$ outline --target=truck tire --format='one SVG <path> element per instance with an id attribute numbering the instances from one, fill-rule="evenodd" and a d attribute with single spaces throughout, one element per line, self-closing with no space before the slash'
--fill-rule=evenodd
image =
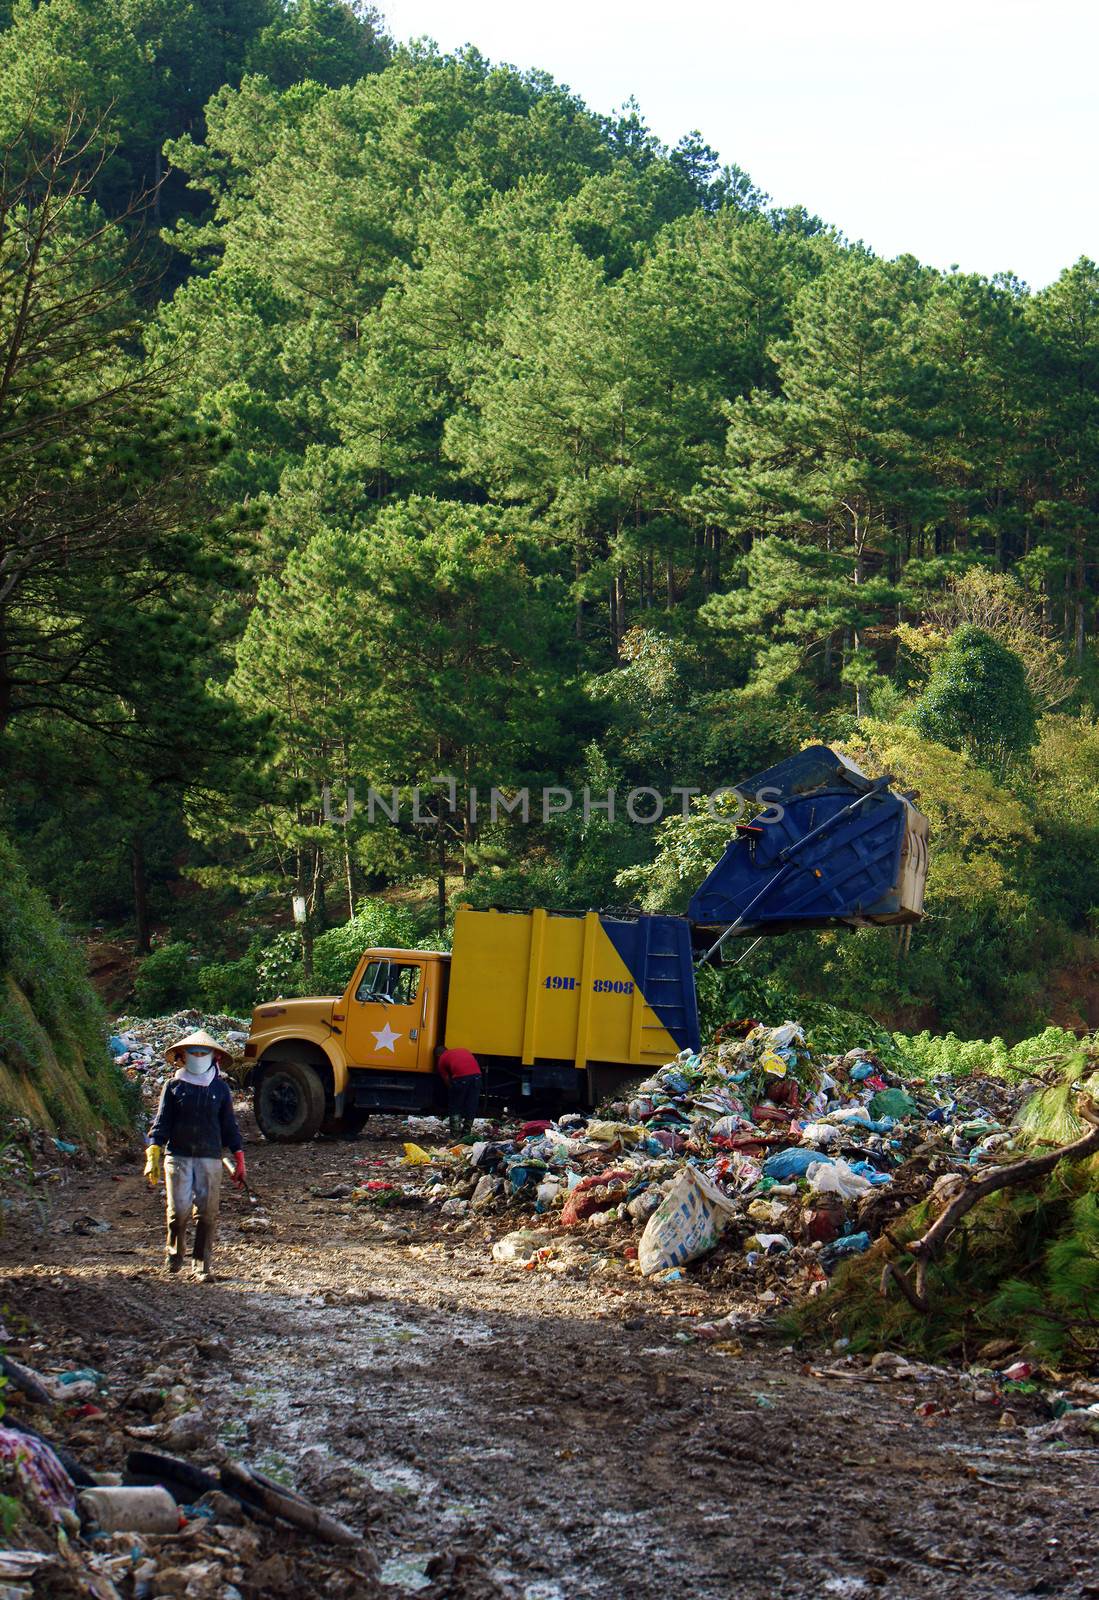
<path id="1" fill-rule="evenodd" d="M 314 1138 L 324 1118 L 325 1106 L 324 1086 L 314 1068 L 302 1063 L 290 1061 L 276 1061 L 265 1067 L 254 1091 L 254 1110 L 258 1126 L 266 1139 L 273 1142 L 306 1142 Z"/>

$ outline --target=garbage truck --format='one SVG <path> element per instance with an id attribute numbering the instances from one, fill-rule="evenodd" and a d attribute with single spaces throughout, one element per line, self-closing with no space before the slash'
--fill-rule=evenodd
<path id="1" fill-rule="evenodd" d="M 304 1142 L 320 1132 L 356 1132 L 372 1112 L 403 1113 L 435 1110 L 442 1088 L 434 1068 L 439 1048 L 459 1046 L 475 1052 L 490 1094 L 533 1107 L 588 1107 L 629 1077 L 644 1076 L 685 1049 L 700 1046 L 695 971 L 703 963 L 721 961 L 727 940 L 833 927 L 904 926 L 921 920 L 928 859 L 928 826 L 910 794 L 893 791 L 890 777 L 870 779 L 846 758 L 818 744 L 734 787 L 757 810 L 735 827 L 721 857 L 691 899 L 685 915 L 459 908 L 450 952 L 378 948 L 364 950 L 342 995 L 274 1000 L 255 1008 L 245 1049 L 244 1077 L 251 1088 L 258 1125 L 268 1140 Z"/>

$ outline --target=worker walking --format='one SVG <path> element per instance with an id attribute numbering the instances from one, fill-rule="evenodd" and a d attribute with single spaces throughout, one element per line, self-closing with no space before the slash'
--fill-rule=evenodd
<path id="1" fill-rule="evenodd" d="M 211 1278 L 211 1259 L 219 1212 L 223 1148 L 234 1157 L 233 1182 L 241 1186 L 246 1178 L 243 1142 L 234 1112 L 230 1087 L 218 1068 L 228 1066 L 231 1058 L 207 1032 L 200 1030 L 180 1040 L 165 1052 L 165 1060 L 179 1068 L 164 1088 L 148 1138 L 145 1175 L 154 1189 L 159 1182 L 163 1153 L 167 1215 L 166 1266 L 172 1274 L 183 1266 L 188 1223 L 193 1209 L 196 1219 L 191 1274 L 202 1281 Z"/>
<path id="2" fill-rule="evenodd" d="M 446 1048 L 437 1057 L 437 1071 L 447 1087 L 449 1124 L 451 1136 L 456 1138 L 471 1131 L 473 1121 L 477 1115 L 480 1099 L 482 1080 L 481 1067 L 472 1052 L 461 1048 Z"/>

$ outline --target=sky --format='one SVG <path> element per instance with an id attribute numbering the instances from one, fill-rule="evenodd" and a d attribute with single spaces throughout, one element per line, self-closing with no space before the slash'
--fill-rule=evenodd
<path id="1" fill-rule="evenodd" d="M 1010 271 L 1040 289 L 1083 254 L 1099 260 L 1099 96 L 1095 90 L 1099 10 L 1092 0 L 704 0 L 551 0 L 545 5 L 522 0 L 377 0 L 392 35 L 399 40 L 428 36 L 448 51 L 470 41 L 493 60 L 546 70 L 602 113 L 635 97 L 652 132 L 670 145 L 696 127 L 724 161 L 741 166 L 777 205 L 800 204 L 887 258 L 908 251 L 930 265 L 988 274 Z"/>

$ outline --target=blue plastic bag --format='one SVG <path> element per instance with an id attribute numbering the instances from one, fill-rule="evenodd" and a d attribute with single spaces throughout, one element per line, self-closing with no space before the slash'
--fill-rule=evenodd
<path id="1" fill-rule="evenodd" d="M 822 1265 L 827 1266 L 842 1259 L 862 1253 L 869 1249 L 871 1242 L 869 1232 L 859 1232 L 840 1237 L 824 1247 L 820 1257 Z"/>
<path id="2" fill-rule="evenodd" d="M 796 1147 L 772 1153 L 763 1163 L 762 1171 L 764 1176 L 781 1181 L 804 1177 L 809 1165 L 816 1163 L 832 1164 L 834 1158 L 815 1150 Z"/>
<path id="3" fill-rule="evenodd" d="M 892 1182 L 892 1176 L 882 1172 L 865 1160 L 861 1160 L 850 1163 L 851 1170 L 876 1185 L 884 1185 Z"/>

